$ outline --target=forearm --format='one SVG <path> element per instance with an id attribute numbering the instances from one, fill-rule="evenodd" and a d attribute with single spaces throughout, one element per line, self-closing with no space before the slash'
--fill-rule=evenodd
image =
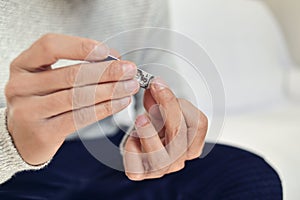
<path id="1" fill-rule="evenodd" d="M 8 180 L 15 174 L 18 172 L 26 170 L 37 170 L 42 168 L 46 166 L 49 162 L 46 163 L 41 165 L 35 166 L 30 165 L 25 162 L 19 154 L 8 131 L 6 123 L 6 108 L 0 108 L 0 184 L 1 184 Z"/>

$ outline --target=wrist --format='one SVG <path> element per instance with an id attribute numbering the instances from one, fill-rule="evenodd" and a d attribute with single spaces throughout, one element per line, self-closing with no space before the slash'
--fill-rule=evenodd
<path id="1" fill-rule="evenodd" d="M 11 136 L 8 131 L 7 127 L 6 116 L 6 108 L 0 108 L 0 161 L 1 159 L 0 168 L 0 183 L 6 181 L 16 173 L 20 171 L 29 170 L 37 170 L 42 168 L 47 165 L 49 161 L 47 163 L 40 165 L 34 166 L 29 164 L 24 161 L 18 152 L 15 146 Z"/>

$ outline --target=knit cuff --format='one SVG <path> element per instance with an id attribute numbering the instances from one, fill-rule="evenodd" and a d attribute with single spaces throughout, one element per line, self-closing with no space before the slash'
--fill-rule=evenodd
<path id="1" fill-rule="evenodd" d="M 16 148 L 8 131 L 6 121 L 6 108 L 0 108 L 0 184 L 1 184 L 8 180 L 16 173 L 21 171 L 30 170 L 38 170 L 46 166 L 50 161 L 47 162 L 43 164 L 34 166 L 29 164 L 24 161 L 18 152 Z"/>

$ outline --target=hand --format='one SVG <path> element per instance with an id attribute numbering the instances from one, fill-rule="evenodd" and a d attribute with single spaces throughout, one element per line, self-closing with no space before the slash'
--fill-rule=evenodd
<path id="1" fill-rule="evenodd" d="M 144 106 L 147 113 L 137 117 L 135 124 L 135 130 L 131 133 L 124 146 L 124 154 L 123 158 L 126 174 L 130 180 L 141 180 L 161 177 L 166 174 L 178 171 L 184 168 L 186 160 L 194 159 L 199 157 L 203 147 L 208 125 L 206 116 L 189 102 L 183 99 L 177 99 L 170 89 L 159 79 L 155 79 L 151 84 L 150 89 L 146 90 L 144 96 Z"/>
<path id="2" fill-rule="evenodd" d="M 136 72 L 136 67 L 133 63 L 126 61 L 121 61 L 95 62 L 105 59 L 109 53 L 109 49 L 105 45 L 93 40 L 77 37 L 54 34 L 47 34 L 34 43 L 31 47 L 18 56 L 11 64 L 10 69 L 10 77 L 6 86 L 7 110 L 7 119 L 8 129 L 12 137 L 18 151 L 24 160 L 31 165 L 36 165 L 44 163 L 53 157 L 67 136 L 77 130 L 104 118 L 125 108 L 130 102 L 130 97 L 138 91 L 139 86 L 138 82 L 134 79 Z M 60 59 L 95 61 L 92 63 L 85 63 L 54 69 L 50 66 Z"/>

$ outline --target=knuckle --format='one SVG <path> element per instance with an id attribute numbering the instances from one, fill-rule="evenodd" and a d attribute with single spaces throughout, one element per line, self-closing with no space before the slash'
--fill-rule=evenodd
<path id="1" fill-rule="evenodd" d="M 175 95 L 172 93 L 170 89 L 166 88 L 166 89 L 159 91 L 162 93 L 160 94 L 161 98 L 162 98 L 167 102 L 171 102 L 176 100 L 177 99 Z"/>
<path id="2" fill-rule="evenodd" d="M 155 171 L 148 173 L 146 178 L 149 179 L 156 179 L 161 178 L 168 173 L 164 170 L 165 171 L 157 170 L 159 171 Z"/>
<path id="3" fill-rule="evenodd" d="M 16 96 L 18 89 L 18 87 L 16 83 L 17 82 L 11 81 L 5 86 L 5 92 L 4 90 L 5 96 L 6 97 L 8 101 L 12 99 L 12 98 Z"/>
<path id="4" fill-rule="evenodd" d="M 74 88 L 66 94 L 66 97 L 68 106 L 73 108 L 74 109 L 80 108 L 83 104 L 84 100 L 86 97 L 83 93 L 81 88 Z"/>
<path id="5" fill-rule="evenodd" d="M 78 85 L 81 83 L 76 83 L 76 81 L 78 73 L 78 69 L 75 67 L 70 67 L 66 73 L 64 73 L 64 79 L 66 83 L 69 87 L 72 87 L 76 85 Z"/>
<path id="6" fill-rule="evenodd" d="M 167 173 L 171 173 L 176 172 L 181 170 L 185 167 L 185 163 L 183 162 L 178 162 L 176 163 L 171 166 L 170 167 Z"/>
<path id="7" fill-rule="evenodd" d="M 94 110 L 90 107 L 86 107 L 88 108 L 83 108 L 75 111 L 74 114 L 74 118 L 75 122 L 79 125 L 78 126 L 82 127 L 87 125 L 93 122 L 97 121 L 93 116 L 95 115 Z"/>
<path id="8" fill-rule="evenodd" d="M 185 167 L 185 163 L 182 161 L 178 163 L 177 162 L 175 169 L 177 171 L 181 170 Z"/>
<path id="9" fill-rule="evenodd" d="M 54 108 L 63 108 L 67 107 L 68 108 L 72 108 L 72 92 L 68 90 L 65 91 L 60 94 L 55 95 L 54 93 L 52 97 L 46 97 L 45 99 L 45 103 L 42 103 L 42 105 L 45 105 L 45 111 L 50 111 Z"/>
<path id="10" fill-rule="evenodd" d="M 73 108 L 79 108 L 92 105 L 97 101 L 95 92 L 97 86 L 91 86 L 87 87 L 81 87 L 72 89 L 72 91 L 68 92 L 68 96 L 69 106 L 73 106 Z"/>
<path id="11" fill-rule="evenodd" d="M 105 86 L 105 90 L 107 91 L 107 98 L 109 99 L 113 99 L 114 95 L 119 93 L 117 92 L 119 91 L 115 91 L 117 88 L 118 90 L 118 83 L 113 83 L 115 84 L 107 84 L 109 85 Z"/>
<path id="12" fill-rule="evenodd" d="M 184 161 L 183 163 L 182 161 L 178 166 L 178 171 L 184 169 L 185 165 Z"/>
<path id="13" fill-rule="evenodd" d="M 126 176 L 131 180 L 134 181 L 141 181 L 145 179 L 145 175 L 144 174 L 134 173 L 125 172 Z"/>
<path id="14" fill-rule="evenodd" d="M 48 33 L 44 35 L 37 41 L 38 46 L 39 44 L 40 46 L 44 52 L 48 53 L 52 53 L 54 49 L 53 42 L 54 41 L 56 40 L 57 35 L 52 33 Z"/>
<path id="15" fill-rule="evenodd" d="M 92 41 L 82 39 L 80 42 L 80 53 L 81 55 L 85 55 L 88 56 L 93 50 L 95 46 L 95 42 L 90 42 Z"/>
<path id="16" fill-rule="evenodd" d="M 47 33 L 42 36 L 41 37 L 38 41 L 39 42 L 47 44 L 52 42 L 57 36 L 56 34 L 52 33 Z"/>
<path id="17" fill-rule="evenodd" d="M 32 84 L 27 82 L 27 77 L 23 76 L 20 74 L 16 74 L 12 76 L 11 76 L 9 80 L 5 86 L 4 90 L 4 94 L 8 97 L 22 96 L 23 95 L 27 94 L 28 92 L 27 87 L 28 89 L 28 85 Z M 26 83 L 25 83 L 22 81 L 19 80 L 25 80 Z"/>
<path id="18" fill-rule="evenodd" d="M 28 118 L 27 114 L 28 116 L 27 112 L 28 113 L 24 107 L 24 106 L 13 105 L 15 106 L 11 107 L 10 106 L 9 112 L 11 117 L 15 119 L 15 121 L 22 122 L 26 121 L 28 119 L 27 116 Z"/>
<path id="19" fill-rule="evenodd" d="M 152 158 L 151 160 L 151 158 L 146 161 L 144 161 L 143 165 L 146 172 L 156 173 L 160 173 L 164 174 L 172 164 L 171 163 L 171 159 L 168 158 L 164 158 L 166 157 L 162 155 L 161 158 L 156 158 L 158 159 Z"/>
<path id="20" fill-rule="evenodd" d="M 39 101 L 36 99 L 29 100 L 29 99 L 25 102 L 20 102 L 24 108 L 23 107 L 23 112 L 27 112 L 28 121 L 32 122 L 38 120 L 40 120 L 47 114 L 45 109 L 43 109 L 43 102 Z M 49 108 L 49 110 L 54 108 L 52 107 L 53 108 Z"/>
<path id="21" fill-rule="evenodd" d="M 202 153 L 202 148 L 197 149 L 199 150 L 188 151 L 187 156 L 188 160 L 190 160 L 195 159 L 200 157 Z"/>
<path id="22" fill-rule="evenodd" d="M 43 103 L 39 102 L 38 105 L 35 106 L 40 107 L 39 111 L 41 115 L 45 116 L 45 114 L 49 112 L 51 109 L 59 107 L 58 106 L 56 102 L 56 99 L 54 98 L 45 98 L 44 100 L 43 98 Z"/>
<path id="23" fill-rule="evenodd" d="M 197 112 L 199 112 L 199 116 L 198 131 L 200 131 L 207 130 L 208 128 L 208 120 L 207 116 L 200 111 Z"/>
<path id="24" fill-rule="evenodd" d="M 108 65 L 106 70 L 108 78 L 109 79 L 113 80 L 117 77 L 116 76 L 120 75 L 119 76 L 123 73 L 121 68 L 120 66 L 120 62 L 118 61 L 114 61 L 109 65 Z"/>
<path id="25" fill-rule="evenodd" d="M 171 166 L 164 166 L 166 167 L 162 167 L 155 171 L 153 171 L 153 174 L 155 174 L 157 178 L 163 177 L 163 176 L 167 174 L 170 167 Z"/>
<path id="26" fill-rule="evenodd" d="M 61 98 L 57 97 L 56 100 L 58 103 L 65 107 L 71 108 L 76 106 L 74 104 L 73 106 L 74 95 L 73 90 L 69 90 L 65 93 L 64 97 Z"/>
<path id="27" fill-rule="evenodd" d="M 107 115 L 112 113 L 112 107 L 111 102 L 106 102 L 102 104 L 103 113 Z"/>
<path id="28" fill-rule="evenodd" d="M 13 60 L 10 64 L 10 71 L 12 72 L 15 68 L 19 66 L 21 62 L 21 55 L 19 56 Z"/>
<path id="29" fill-rule="evenodd" d="M 165 174 L 166 173 L 162 173 L 160 174 L 156 174 L 152 177 L 149 178 L 156 178 L 154 179 L 162 178 Z"/>

